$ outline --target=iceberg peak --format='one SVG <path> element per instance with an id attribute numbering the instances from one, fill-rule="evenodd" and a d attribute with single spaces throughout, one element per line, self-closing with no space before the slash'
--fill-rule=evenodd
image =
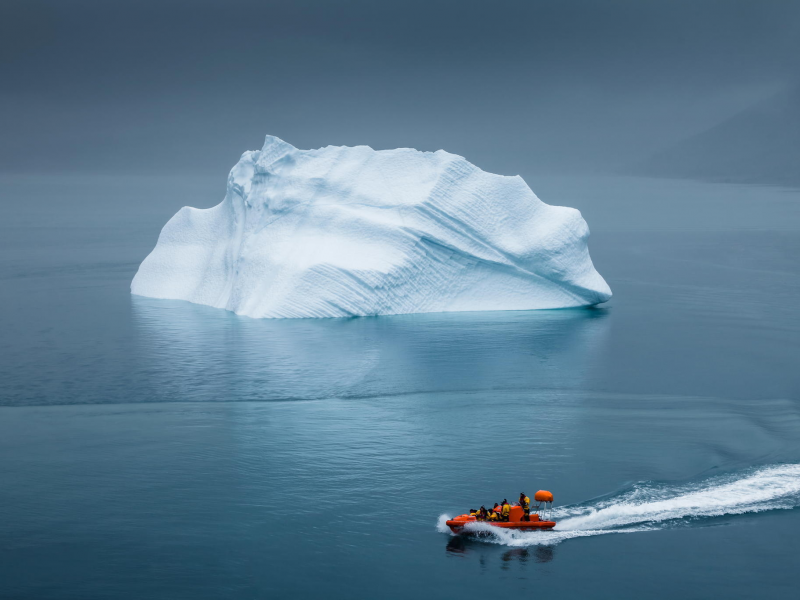
<path id="1" fill-rule="evenodd" d="M 253 317 L 336 317 L 427 312 L 560 308 L 598 304 L 610 299 L 611 290 L 593 266 L 586 245 L 589 229 L 577 209 L 547 205 L 536 197 L 520 176 L 509 177 L 486 173 L 459 156 L 443 151 L 423 152 L 408 148 L 376 151 L 367 146 L 331 147 L 302 151 L 275 136 L 267 135 L 261 151 L 246 151 L 230 172 L 225 200 L 208 210 L 184 207 L 164 226 L 155 249 L 142 263 L 130 286 L 133 294 L 158 298 L 180 299 L 226 309 Z"/>

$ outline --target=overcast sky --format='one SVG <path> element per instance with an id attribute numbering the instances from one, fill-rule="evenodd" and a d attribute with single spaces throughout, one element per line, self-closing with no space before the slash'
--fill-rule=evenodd
<path id="1" fill-rule="evenodd" d="M 132 2 L 3 0 L 0 19 L 0 168 L 5 171 L 37 170 L 118 172 L 195 171 L 226 173 L 244 150 L 259 148 L 268 132 L 304 149 L 331 144 L 368 144 L 376 148 L 408 146 L 429 150 L 441 148 L 463 155 L 483 168 L 504 174 L 614 169 L 721 120 L 791 84 L 800 71 L 800 1 L 677 0 L 583 1 L 290 0 L 278 1 L 137 0 Z"/>

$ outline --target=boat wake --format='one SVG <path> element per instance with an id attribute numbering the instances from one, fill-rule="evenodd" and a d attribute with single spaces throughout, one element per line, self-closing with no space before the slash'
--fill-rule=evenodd
<path id="1" fill-rule="evenodd" d="M 695 523 L 709 518 L 782 509 L 791 509 L 800 506 L 800 464 L 786 464 L 759 468 L 715 477 L 679 486 L 645 482 L 614 495 L 585 503 L 560 507 L 553 511 L 552 518 L 558 523 L 553 530 L 531 532 L 502 530 L 483 523 L 469 524 L 465 529 L 479 535 L 484 541 L 510 546 L 553 545 L 572 538 L 617 533 L 628 533 L 653 530 Z M 440 532 L 451 532 L 444 522 L 450 517 L 441 515 L 437 527 Z"/>

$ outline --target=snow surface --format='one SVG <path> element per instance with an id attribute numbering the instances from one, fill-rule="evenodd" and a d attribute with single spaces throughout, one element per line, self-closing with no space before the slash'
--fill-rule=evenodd
<path id="1" fill-rule="evenodd" d="M 564 308 L 607 302 L 612 293 L 591 262 L 586 243 L 590 231 L 578 210 L 543 204 L 521 178 L 486 173 L 461 157 L 441 150 L 431 153 L 408 149 L 376 151 L 366 146 L 299 150 L 274 136 L 267 136 L 262 150 L 245 152 L 229 176 L 225 200 L 211 209 L 182 208 L 163 228 L 155 248 L 141 265 L 130 286 L 133 294 L 155 298 L 180 299 L 230 310 L 250 317 L 339 317 L 430 312 Z"/>

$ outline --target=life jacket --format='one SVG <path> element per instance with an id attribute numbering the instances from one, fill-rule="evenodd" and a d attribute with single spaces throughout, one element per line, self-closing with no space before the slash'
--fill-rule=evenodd
<path id="1" fill-rule="evenodd" d="M 521 507 L 525 510 L 529 510 L 530 506 L 530 498 L 526 496 L 520 502 Z"/>
<path id="2" fill-rule="evenodd" d="M 504 504 L 502 508 L 502 515 L 505 516 L 509 515 L 510 513 L 510 505 L 508 504 Z"/>

